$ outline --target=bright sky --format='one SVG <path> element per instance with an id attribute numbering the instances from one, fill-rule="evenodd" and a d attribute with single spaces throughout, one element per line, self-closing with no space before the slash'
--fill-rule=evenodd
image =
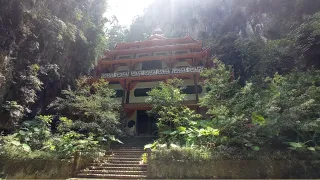
<path id="1" fill-rule="evenodd" d="M 143 13 L 144 9 L 148 7 L 154 0 L 108 0 L 108 3 L 109 7 L 106 14 L 107 16 L 111 16 L 114 15 L 118 18 L 119 22 L 120 25 L 129 26 L 132 22 L 132 21 L 137 15 L 141 15 Z"/>

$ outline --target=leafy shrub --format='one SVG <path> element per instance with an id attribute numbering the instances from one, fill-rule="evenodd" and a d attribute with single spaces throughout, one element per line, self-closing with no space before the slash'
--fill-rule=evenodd
<path id="1" fill-rule="evenodd" d="M 93 152 L 102 151 L 99 140 L 100 138 L 90 133 L 88 136 L 69 130 L 73 123 L 70 119 L 63 117 L 60 118 L 60 122 L 57 128 L 59 130 L 54 134 L 52 133 L 51 128 L 52 120 L 52 116 L 38 116 L 33 120 L 24 122 L 20 130 L 13 134 L 5 136 L 1 136 L 0 141 L 0 148 L 1 152 L 0 156 L 11 159 L 16 159 L 50 158 L 69 158 L 77 151 Z"/>
<path id="2" fill-rule="evenodd" d="M 20 105 L 15 101 L 8 101 L 4 103 L 0 109 L 0 113 L 2 114 L 2 118 L 0 118 L 1 121 L 6 121 L 7 127 L 8 129 L 13 128 L 18 126 L 21 120 L 24 116 L 25 111 L 24 107 Z"/>
<path id="3" fill-rule="evenodd" d="M 284 76 L 276 74 L 273 78 L 268 78 L 264 86 L 256 86 L 252 83 L 248 83 L 243 87 L 239 86 L 236 79 L 232 79 L 232 70 L 217 60 L 215 60 L 216 68 L 204 71 L 203 76 L 208 79 L 204 82 L 210 90 L 201 101 L 201 105 L 208 108 L 208 114 L 213 115 L 211 120 L 213 127 L 220 130 L 220 135 L 216 142 L 217 145 L 221 144 L 231 146 L 236 146 L 244 149 L 247 148 L 257 151 L 262 147 L 267 147 L 277 143 L 288 144 L 293 150 L 302 149 L 316 151 L 319 147 L 319 120 L 320 114 L 319 110 L 320 96 L 320 71 L 294 72 Z"/>
<path id="4" fill-rule="evenodd" d="M 159 130 L 160 137 L 158 140 L 159 143 L 168 143 L 166 144 L 175 143 L 181 145 L 194 146 L 195 144 L 199 145 L 211 142 L 214 137 L 219 134 L 219 130 L 212 128 L 207 121 L 198 121 L 201 119 L 201 115 L 197 114 L 192 110 L 181 104 L 185 99 L 185 95 L 181 91 L 183 87 L 181 87 L 183 83 L 181 79 L 170 79 L 165 83 L 161 81 L 159 88 L 152 89 L 148 94 L 149 96 L 147 102 L 151 103 L 153 107 L 150 113 L 154 113 L 158 118 L 157 126 Z"/>
<path id="5" fill-rule="evenodd" d="M 159 148 L 156 150 L 152 151 L 152 155 L 151 158 L 154 159 L 160 159 L 164 161 L 168 160 L 169 161 L 173 160 L 180 161 L 204 161 L 211 160 L 212 158 L 211 153 L 208 149 L 202 148 L 197 149 L 191 148 L 187 148 L 176 147 L 168 149 L 166 148 Z"/>
<path id="6" fill-rule="evenodd" d="M 121 133 L 121 132 L 118 126 L 119 124 L 119 111 L 120 105 L 118 102 L 111 98 L 116 92 L 108 87 L 108 83 L 102 80 L 95 82 L 91 85 L 89 85 L 86 78 L 82 78 L 77 81 L 77 85 L 75 90 L 68 89 L 63 91 L 64 98 L 58 98 L 48 107 L 55 110 L 64 116 L 75 120 L 73 125 L 74 129 L 78 130 L 82 132 L 93 133 L 98 134 L 102 136 L 107 135 L 117 135 Z"/>
<path id="7" fill-rule="evenodd" d="M 76 151 L 93 152 L 97 151 L 101 151 L 99 144 L 99 141 L 96 140 L 92 134 L 91 134 L 87 137 L 81 134 L 77 133 L 73 131 L 70 131 L 70 132 L 59 135 L 54 136 L 48 140 L 45 144 L 46 145 L 43 149 L 43 150 L 55 153 L 60 157 L 69 157 L 73 155 Z"/>

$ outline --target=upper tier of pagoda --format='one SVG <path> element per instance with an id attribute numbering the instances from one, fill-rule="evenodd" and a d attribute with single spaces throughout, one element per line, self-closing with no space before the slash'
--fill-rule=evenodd
<path id="1" fill-rule="evenodd" d="M 144 41 L 133 42 L 123 43 L 118 43 L 115 48 L 115 50 L 120 50 L 134 48 L 148 47 L 159 46 L 169 45 L 182 44 L 193 43 L 197 41 L 188 35 L 184 37 L 180 38 L 166 38 L 163 34 L 160 28 L 156 28 L 148 39 Z"/>
<path id="2" fill-rule="evenodd" d="M 122 43 L 118 43 L 113 50 L 105 50 L 105 57 L 101 58 L 94 70 L 94 78 L 90 80 L 93 81 L 97 78 L 103 78 L 110 82 L 120 82 L 124 89 L 132 89 L 130 85 L 140 81 L 160 81 L 173 78 L 188 79 L 192 79 L 199 78 L 200 72 L 205 68 L 211 67 L 214 65 L 208 59 L 210 53 L 209 49 L 202 49 L 202 41 L 197 41 L 188 35 L 180 38 L 166 38 L 160 29 L 156 29 L 150 37 L 145 41 Z"/>
<path id="3" fill-rule="evenodd" d="M 202 50 L 202 43 L 201 41 L 197 41 L 187 34 L 185 37 L 177 38 L 167 38 L 163 35 L 161 30 L 159 28 L 155 29 L 153 33 L 147 40 L 143 41 L 131 42 L 123 43 L 119 43 L 115 46 L 114 50 L 106 50 L 104 54 L 106 56 L 101 59 L 103 61 L 110 61 L 118 59 L 117 56 L 121 55 L 125 55 L 145 53 L 153 52 L 172 51 L 183 50 L 188 49 L 192 51 L 193 52 L 198 52 Z M 132 59 L 134 58 L 129 58 Z"/>
<path id="4" fill-rule="evenodd" d="M 148 39 L 144 41 L 123 43 L 118 43 L 113 50 L 105 50 L 105 56 L 98 61 L 98 65 L 95 69 L 95 76 L 97 76 L 109 79 L 111 78 L 143 76 L 159 75 L 159 72 L 166 71 L 163 75 L 174 74 L 176 68 L 177 69 L 182 68 L 181 73 L 186 72 L 200 73 L 198 71 L 194 71 L 193 68 L 199 68 L 200 66 L 203 68 L 208 66 L 206 59 L 209 55 L 209 49 L 203 50 L 201 41 L 197 41 L 188 35 L 180 38 L 166 38 L 158 27 Z M 149 64 L 154 62 L 154 66 Z M 149 71 L 153 71 L 150 75 Z"/>

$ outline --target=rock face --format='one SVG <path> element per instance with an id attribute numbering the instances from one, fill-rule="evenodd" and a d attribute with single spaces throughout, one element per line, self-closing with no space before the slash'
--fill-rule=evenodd
<path id="1" fill-rule="evenodd" d="M 27 116 L 31 116 L 45 110 L 48 103 L 53 99 L 60 94 L 61 89 L 65 88 L 69 85 L 73 85 L 76 79 L 81 75 L 88 74 L 90 69 L 99 55 L 97 48 L 99 43 L 99 36 L 104 25 L 103 19 L 103 14 L 106 8 L 106 1 L 94 0 L 86 0 L 79 2 L 57 2 L 52 0 L 44 1 L 27 1 L 11 0 L 11 1 L 0 1 L 0 107 L 7 101 L 15 101 L 24 108 Z M 92 26 L 83 26 L 84 21 Z M 0 117 L 3 111 L 0 109 Z"/>

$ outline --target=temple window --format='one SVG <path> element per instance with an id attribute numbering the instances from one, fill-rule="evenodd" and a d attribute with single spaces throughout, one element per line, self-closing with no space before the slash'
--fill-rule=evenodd
<path id="1" fill-rule="evenodd" d="M 191 85 L 187 86 L 186 87 L 182 89 L 182 93 L 185 94 L 196 94 L 196 90 L 195 87 L 197 86 Z M 201 94 L 202 92 L 202 88 L 199 84 L 198 86 L 197 84 L 198 94 Z"/>
<path id="2" fill-rule="evenodd" d="M 135 89 L 134 94 L 135 97 L 143 97 L 148 96 L 147 92 L 151 91 L 151 88 L 138 88 L 140 89 Z"/>
<path id="3" fill-rule="evenodd" d="M 190 66 L 185 66 L 181 65 L 183 66 L 178 66 L 175 68 L 186 68 Z"/>
<path id="4" fill-rule="evenodd" d="M 155 53 L 155 55 L 159 56 L 163 56 L 168 54 L 166 52 L 162 52 L 160 53 Z"/>
<path id="5" fill-rule="evenodd" d="M 143 54 L 139 55 L 139 58 L 146 57 L 150 55 L 148 54 Z"/>
<path id="6" fill-rule="evenodd" d="M 158 60 L 154 60 L 156 61 L 148 61 L 142 62 L 142 70 L 147 70 L 158 69 L 162 69 L 162 61 Z"/>
<path id="7" fill-rule="evenodd" d="M 132 57 L 130 56 L 119 56 L 118 59 L 130 59 Z"/>
<path id="8" fill-rule="evenodd" d="M 112 98 L 118 98 L 123 96 L 124 92 L 123 90 L 115 90 L 116 93 L 115 94 Z"/>
<path id="9" fill-rule="evenodd" d="M 188 53 L 188 51 L 176 51 L 175 54 L 178 55 Z"/>

